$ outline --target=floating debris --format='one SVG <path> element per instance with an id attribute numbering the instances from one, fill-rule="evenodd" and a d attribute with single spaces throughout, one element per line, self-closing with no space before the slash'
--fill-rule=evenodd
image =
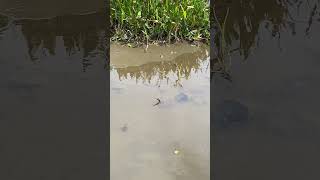
<path id="1" fill-rule="evenodd" d="M 156 98 L 158 102 L 152 106 L 154 106 L 159 105 L 161 102 L 162 101 L 158 98 Z"/>

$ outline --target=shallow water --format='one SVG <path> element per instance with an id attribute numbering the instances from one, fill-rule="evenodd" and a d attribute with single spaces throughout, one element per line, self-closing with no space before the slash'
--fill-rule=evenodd
<path id="1" fill-rule="evenodd" d="M 45 19 L 68 14 L 78 15 L 83 14 L 90 14 L 98 12 L 103 12 L 104 8 L 106 4 L 103 0 L 85 1 L 71 0 L 66 1 L 64 0 L 30 0 L 26 1 L 20 0 L 0 0 L 0 14 L 7 15 L 13 17 L 17 19 Z"/>
<path id="2" fill-rule="evenodd" d="M 223 17 L 229 6 L 230 10 L 226 31 L 231 49 L 240 48 L 231 54 L 231 64 L 230 69 L 232 82 L 224 79 L 218 74 L 214 75 L 211 95 L 213 99 L 212 108 L 221 111 L 227 111 L 236 114 L 243 114 L 235 120 L 230 119 L 229 123 L 236 120 L 243 126 L 215 126 L 220 123 L 220 118 L 215 120 L 213 134 L 214 142 L 213 177 L 220 180 L 241 179 L 319 179 L 318 166 L 320 145 L 319 141 L 320 135 L 319 112 L 318 108 L 320 86 L 319 41 L 320 43 L 319 1 L 287 1 L 293 3 L 280 5 L 275 1 L 266 1 L 252 0 L 244 2 L 234 0 L 229 2 L 221 1 L 216 1 L 218 17 Z M 220 106 L 227 101 L 236 102 L 231 106 Z M 248 118 L 245 114 L 240 108 L 248 110 Z M 317 8 L 311 19 L 312 11 Z"/>
<path id="3" fill-rule="evenodd" d="M 208 54 L 208 47 L 195 47 L 185 44 L 170 45 L 170 47 L 150 46 L 146 54 L 142 48 L 131 48 L 112 43 L 111 48 L 111 65 L 112 65 L 110 90 L 111 102 L 111 145 L 111 180 L 131 179 L 188 180 L 200 179 L 205 180 L 210 180 L 210 119 L 209 115 L 210 109 L 210 80 Z"/>
<path id="4" fill-rule="evenodd" d="M 107 116 L 106 112 L 107 100 L 100 97 L 106 97 L 108 72 L 104 69 L 106 62 L 103 45 L 105 27 L 102 22 L 106 22 L 104 13 L 98 13 L 87 15 L 65 15 L 61 12 L 55 11 L 49 8 L 45 9 L 34 9 L 40 5 L 34 3 L 34 8 L 24 6 L 23 11 L 8 17 L 0 14 L 0 93 L 1 97 L 0 104 L 0 139 L 1 143 L 0 166 L 0 179 L 83 179 L 104 179 L 106 174 L 106 151 L 106 123 Z M 0 0 L 1 11 L 5 8 L 10 8 L 15 1 L 6 1 Z M 57 1 L 40 1 L 50 6 L 54 3 L 60 6 Z M 55 18 L 43 19 L 54 14 Z M 42 19 L 41 20 L 29 19 L 31 17 Z M 71 3 L 67 6 L 74 7 Z M 32 5 L 29 1 L 27 5 Z M 84 11 L 92 9 L 83 9 Z"/>

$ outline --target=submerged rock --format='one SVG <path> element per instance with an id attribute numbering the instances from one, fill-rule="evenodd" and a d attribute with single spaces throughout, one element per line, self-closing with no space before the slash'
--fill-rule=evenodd
<path id="1" fill-rule="evenodd" d="M 239 127 L 243 127 L 244 126 L 248 123 L 249 117 L 249 112 L 248 107 L 234 100 L 226 100 L 216 106 L 213 117 L 214 122 L 214 126 L 217 128 Z"/>
<path id="2" fill-rule="evenodd" d="M 188 95 L 182 92 L 180 93 L 179 94 L 175 96 L 175 100 L 180 103 L 187 102 L 189 99 Z"/>
<path id="3" fill-rule="evenodd" d="M 164 96 L 160 97 L 154 105 L 155 106 L 157 106 L 161 108 L 170 108 L 179 105 L 187 103 L 192 101 L 193 100 L 193 96 L 185 92 L 178 92 L 175 96 L 171 97 L 169 96 Z"/>

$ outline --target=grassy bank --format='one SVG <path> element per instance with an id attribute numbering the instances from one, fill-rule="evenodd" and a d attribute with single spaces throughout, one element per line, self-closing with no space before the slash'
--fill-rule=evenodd
<path id="1" fill-rule="evenodd" d="M 113 41 L 134 42 L 142 42 L 163 41 L 169 43 L 175 41 L 185 40 L 188 41 L 202 41 L 208 43 L 210 38 L 209 29 L 209 6 L 206 0 L 111 0 L 111 27 L 112 39 Z"/>

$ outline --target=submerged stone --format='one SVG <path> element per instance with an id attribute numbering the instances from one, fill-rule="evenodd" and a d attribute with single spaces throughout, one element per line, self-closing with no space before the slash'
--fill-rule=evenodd
<path id="1" fill-rule="evenodd" d="M 239 127 L 243 127 L 244 126 L 248 123 L 249 117 L 249 112 L 248 108 L 244 105 L 234 100 L 226 100 L 216 106 L 216 108 L 214 112 L 214 126 L 217 128 Z"/>
<path id="2" fill-rule="evenodd" d="M 179 94 L 175 96 L 176 101 L 180 103 L 187 102 L 189 99 L 188 95 L 187 95 L 184 93 L 179 93 Z"/>

